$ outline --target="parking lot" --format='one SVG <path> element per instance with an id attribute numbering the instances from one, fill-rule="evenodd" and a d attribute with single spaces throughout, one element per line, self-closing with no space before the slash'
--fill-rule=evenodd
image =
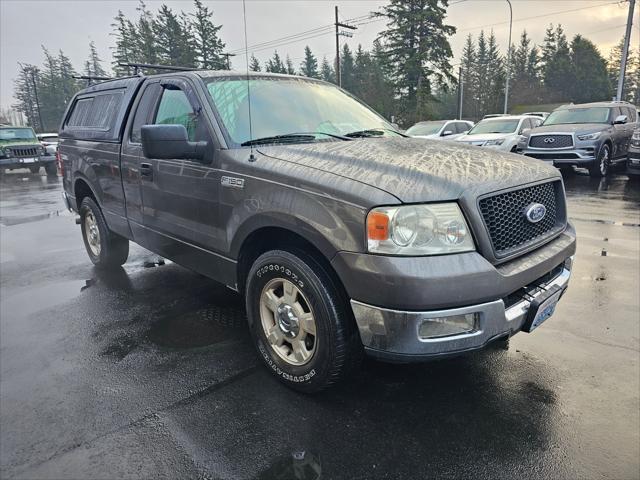
<path id="1" fill-rule="evenodd" d="M 18 171 L 7 174 L 0 185 L 0 348 L 1 466 L 3 478 L 299 478 L 415 478 L 438 477 L 508 478 L 637 478 L 640 466 L 639 343 L 640 184 L 620 174 L 597 181 L 582 172 L 564 173 L 570 216 L 578 231 L 578 248 L 571 286 L 553 318 L 532 334 L 522 333 L 511 339 L 509 351 L 496 348 L 458 358 L 417 365 L 390 365 L 367 360 L 359 374 L 344 384 L 316 396 L 300 395 L 284 387 L 260 365 L 249 337 L 241 298 L 226 288 L 133 245 L 129 259 L 122 269 L 108 274 L 95 270 L 87 257 L 74 217 L 62 209 L 60 180 Z"/>

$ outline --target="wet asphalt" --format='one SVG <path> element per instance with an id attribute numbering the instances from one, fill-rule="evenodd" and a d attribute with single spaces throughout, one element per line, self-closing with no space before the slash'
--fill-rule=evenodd
<path id="1" fill-rule="evenodd" d="M 284 387 L 260 365 L 249 338 L 241 299 L 228 289 L 132 244 L 129 260 L 121 270 L 107 274 L 94 270 L 85 253 L 78 225 L 61 204 L 59 179 L 15 171 L 7 174 L 0 184 L 0 474 L 1 478 L 185 478 L 338 479 L 456 477 L 479 478 L 640 478 L 640 304 L 640 184 L 620 175 L 597 182 L 582 173 L 564 174 L 570 213 L 578 232 L 579 246 L 571 284 L 555 315 L 533 334 L 520 333 L 511 339 L 509 351 L 497 348 L 449 360 L 406 366 L 366 361 L 360 373 L 343 385 L 316 396 L 300 395 Z"/>

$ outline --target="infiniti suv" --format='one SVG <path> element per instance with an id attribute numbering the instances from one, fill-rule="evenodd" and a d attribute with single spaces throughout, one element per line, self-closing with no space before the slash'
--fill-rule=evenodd
<path id="1" fill-rule="evenodd" d="M 523 134 L 517 148 L 517 152 L 535 158 L 546 161 L 558 167 L 569 167 L 576 166 L 588 169 L 591 176 L 600 177 L 607 176 L 614 164 L 626 161 L 629 144 L 637 121 L 637 111 L 635 106 L 626 102 L 599 102 L 579 105 L 572 104 L 559 107 L 549 115 L 541 126 Z"/>

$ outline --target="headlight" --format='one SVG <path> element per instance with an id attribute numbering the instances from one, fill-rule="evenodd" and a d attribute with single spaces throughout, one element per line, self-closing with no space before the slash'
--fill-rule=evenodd
<path id="1" fill-rule="evenodd" d="M 484 145 L 486 146 L 490 146 L 494 145 L 498 146 L 503 144 L 505 140 L 506 139 L 492 139 L 494 140 L 490 140 L 486 141 Z"/>
<path id="2" fill-rule="evenodd" d="M 415 205 L 375 208 L 370 211 L 367 218 L 367 226 L 368 248 L 369 252 L 382 254 L 416 256 L 466 252 L 475 250 L 474 244 L 466 222 L 457 204 L 453 202 L 427 205 Z"/>
<path id="3" fill-rule="evenodd" d="M 593 133 L 581 135 L 577 135 L 577 138 L 580 140 L 593 140 L 597 139 L 600 135 L 601 132 L 595 132 Z"/>

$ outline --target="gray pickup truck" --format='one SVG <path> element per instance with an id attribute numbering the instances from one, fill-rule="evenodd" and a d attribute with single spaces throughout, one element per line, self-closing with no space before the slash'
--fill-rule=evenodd
<path id="1" fill-rule="evenodd" d="M 306 392 L 317 391 L 341 379 L 358 365 L 363 353 L 396 362 L 422 361 L 479 349 L 521 331 L 531 331 L 550 316 L 568 284 L 576 242 L 574 228 L 568 223 L 563 181 L 556 169 L 534 159 L 454 144 L 406 137 L 380 116 L 336 86 L 313 79 L 270 74 L 201 71 L 119 79 L 92 86 L 75 95 L 61 124 L 59 147 L 66 205 L 77 212 L 88 256 L 98 268 L 118 267 L 126 261 L 130 240 L 223 284 L 244 295 L 249 326 L 258 351 L 268 368 L 285 384 Z"/>

